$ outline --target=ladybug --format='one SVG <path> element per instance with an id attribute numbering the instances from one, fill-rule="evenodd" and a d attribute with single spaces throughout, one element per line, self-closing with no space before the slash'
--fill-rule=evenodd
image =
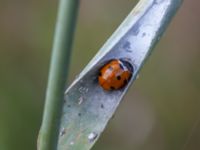
<path id="1" fill-rule="evenodd" d="M 103 89 L 108 91 L 113 90 L 117 90 L 122 88 L 127 84 L 131 77 L 133 72 L 133 68 L 131 64 L 128 62 L 124 60 L 120 59 L 115 59 L 110 61 L 106 64 L 100 69 L 98 77 L 98 81 L 101 86 Z"/>

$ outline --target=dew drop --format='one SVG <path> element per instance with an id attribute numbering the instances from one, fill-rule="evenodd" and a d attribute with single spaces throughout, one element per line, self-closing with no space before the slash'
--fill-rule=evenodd
<path id="1" fill-rule="evenodd" d="M 80 93 L 84 94 L 88 92 L 88 88 L 84 87 L 80 87 L 79 90 Z"/>
<path id="2" fill-rule="evenodd" d="M 60 136 L 63 136 L 66 132 L 65 128 L 62 128 L 60 134 Z"/>
<path id="3" fill-rule="evenodd" d="M 79 100 L 78 104 L 81 105 L 84 99 L 82 98 L 84 97 L 80 97 Z"/>
<path id="4" fill-rule="evenodd" d="M 93 132 L 89 134 L 88 137 L 89 142 L 93 142 L 98 136 L 98 134 L 94 132 Z"/>
<path id="5" fill-rule="evenodd" d="M 70 145 L 74 145 L 74 141 L 72 141 L 71 140 Z"/>
<path id="6" fill-rule="evenodd" d="M 83 87 L 81 87 L 78 89 L 81 94 Z"/>

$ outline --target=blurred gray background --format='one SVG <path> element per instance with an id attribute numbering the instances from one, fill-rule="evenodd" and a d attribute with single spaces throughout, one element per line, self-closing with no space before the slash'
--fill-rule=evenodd
<path id="1" fill-rule="evenodd" d="M 200 0 L 185 0 L 185 1 L 144 67 L 141 72 L 139 78 L 131 88 L 118 109 L 113 119 L 93 149 L 94 150 L 195 150 L 200 149 L 200 67 L 200 21 L 199 17 L 200 13 Z M 36 140 L 42 117 L 49 65 L 58 1 L 54 0 L 0 0 L 0 150 L 36 150 Z M 118 26 L 136 4 L 136 0 L 81 0 L 81 2 L 70 68 L 70 83 L 74 78 L 79 73 Z"/>

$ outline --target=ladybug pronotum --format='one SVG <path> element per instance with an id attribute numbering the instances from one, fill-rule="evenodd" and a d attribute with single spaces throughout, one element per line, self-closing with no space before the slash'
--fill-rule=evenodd
<path id="1" fill-rule="evenodd" d="M 98 77 L 98 81 L 101 86 L 104 90 L 109 90 L 107 91 L 113 90 L 117 90 L 122 88 L 127 84 L 131 77 L 133 72 L 133 68 L 132 65 L 128 62 L 124 60 L 120 59 L 115 59 L 113 60 L 112 60 L 106 64 L 100 69 Z"/>

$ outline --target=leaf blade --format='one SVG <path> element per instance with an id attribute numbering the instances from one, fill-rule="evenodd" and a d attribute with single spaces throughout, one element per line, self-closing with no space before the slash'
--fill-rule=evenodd
<path id="1" fill-rule="evenodd" d="M 103 47 L 86 67 L 79 76 L 66 91 L 65 102 L 63 106 L 63 110 L 61 122 L 60 133 L 62 133 L 62 130 L 66 130 L 65 134 L 60 134 L 58 145 L 58 150 L 65 150 L 63 149 L 75 150 L 79 149 L 84 150 L 89 150 L 97 140 L 105 128 L 108 122 L 112 117 L 124 95 L 133 81 L 135 80 L 141 68 L 151 52 L 153 48 L 166 28 L 176 11 L 182 0 L 143 0 L 137 6 L 130 14 L 128 17 L 117 30 L 111 38 L 107 41 Z M 115 91 L 105 91 L 98 85 L 97 78 L 98 71 L 102 66 L 103 64 L 112 59 L 116 59 L 117 58 L 125 58 L 129 60 L 133 66 L 135 71 L 134 72 L 131 80 L 125 88 Z"/>

